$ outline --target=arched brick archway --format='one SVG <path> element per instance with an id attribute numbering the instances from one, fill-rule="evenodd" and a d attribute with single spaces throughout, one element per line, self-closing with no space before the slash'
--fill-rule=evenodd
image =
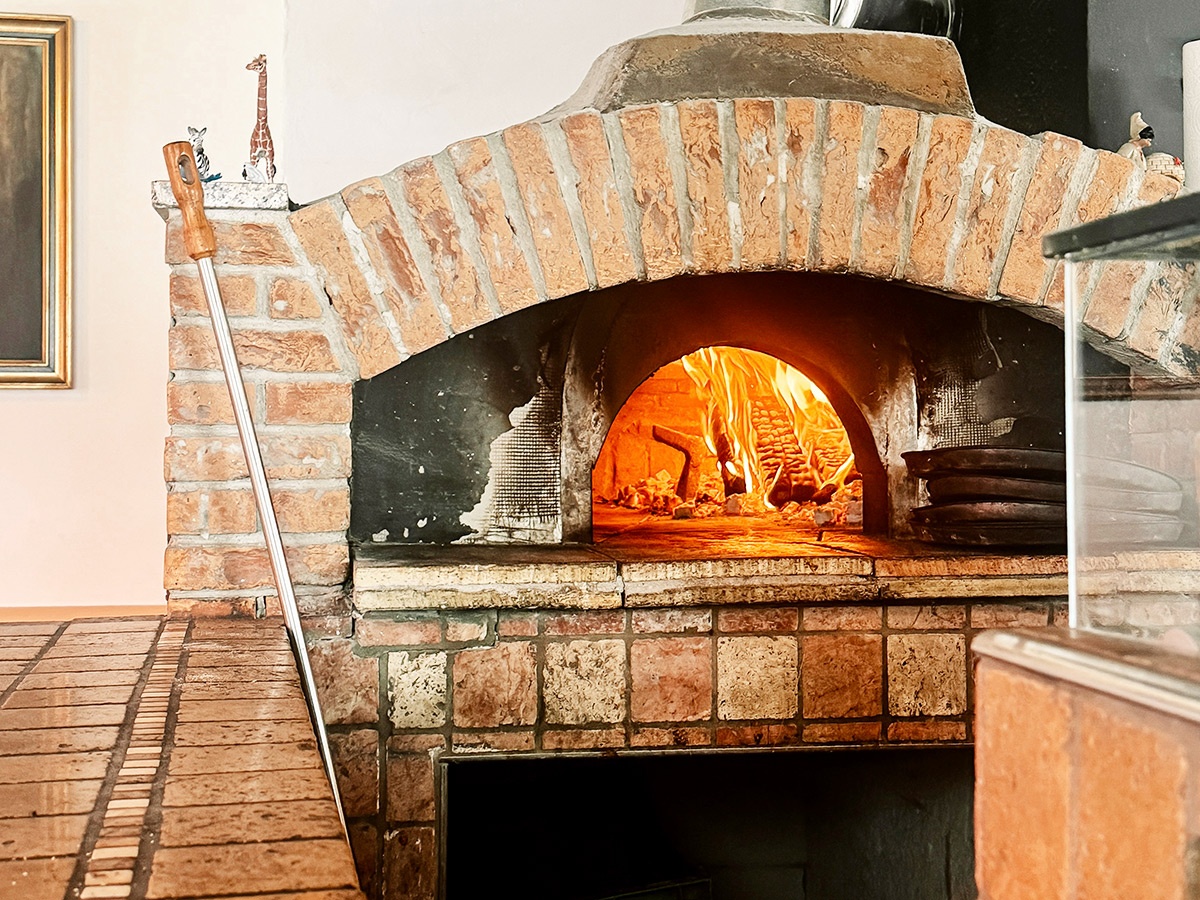
<path id="1" fill-rule="evenodd" d="M 335 310 L 362 377 L 371 376 L 451 336 L 532 304 L 636 280 L 658 280 L 682 274 L 781 269 L 844 272 L 900 281 L 971 300 L 1009 304 L 1061 324 L 1063 299 L 1062 265 L 1042 260 L 1040 238 L 1053 230 L 1173 196 L 1179 185 L 1163 176 L 1144 174 L 1123 158 L 1057 134 L 1027 137 L 979 119 L 843 101 L 745 98 L 729 101 L 695 100 L 636 107 L 602 115 L 586 111 L 535 121 L 453 145 L 435 157 L 419 159 L 291 214 L 291 224 Z M 1151 267 L 1112 265 L 1091 282 L 1087 320 L 1097 345 L 1135 365 L 1172 368 L 1176 357 L 1166 339 L 1165 294 Z"/>
<path id="2" fill-rule="evenodd" d="M 897 281 L 973 301 L 1004 304 L 1061 325 L 1063 300 L 1062 265 L 1042 259 L 1040 241 L 1047 232 L 1175 195 L 1177 182 L 1136 170 L 1128 160 L 1061 135 L 1024 136 L 979 118 L 836 100 L 743 98 L 687 100 L 619 109 L 562 113 L 462 142 L 297 210 L 210 210 L 220 248 L 216 261 L 255 408 L 301 600 L 310 613 L 344 609 L 348 548 L 351 386 L 455 335 L 528 306 L 585 291 L 688 274 L 776 270 L 841 272 Z M 222 613 L 263 611 L 271 583 L 197 281 L 182 248 L 177 211 L 168 217 L 167 262 L 173 265 L 171 355 L 165 471 L 169 494 L 165 581 L 172 609 Z M 1093 267 L 1085 318 L 1096 346 L 1143 370 L 1180 371 L 1200 357 L 1200 311 L 1179 306 L 1200 279 L 1193 270 L 1137 262 Z"/>

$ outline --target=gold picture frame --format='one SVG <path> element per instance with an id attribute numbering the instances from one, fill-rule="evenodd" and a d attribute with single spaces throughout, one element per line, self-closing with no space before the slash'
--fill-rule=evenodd
<path id="1" fill-rule="evenodd" d="M 0 126 L 0 388 L 67 388 L 71 386 L 71 91 L 71 17 L 0 15 Z"/>

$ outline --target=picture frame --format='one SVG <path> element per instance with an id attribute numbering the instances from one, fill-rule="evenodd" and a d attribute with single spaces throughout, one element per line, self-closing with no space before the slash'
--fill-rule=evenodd
<path id="1" fill-rule="evenodd" d="M 71 18 L 66 16 L 0 15 L 0 388 L 69 388 L 71 384 Z"/>

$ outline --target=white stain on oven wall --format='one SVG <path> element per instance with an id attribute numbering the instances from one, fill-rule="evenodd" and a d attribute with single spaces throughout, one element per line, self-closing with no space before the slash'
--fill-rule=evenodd
<path id="1" fill-rule="evenodd" d="M 529 402 L 511 412 L 509 418 L 512 428 L 495 439 L 490 446 L 488 482 L 478 504 L 460 517 L 460 522 L 473 532 L 454 543 L 559 543 L 562 539 L 561 464 L 561 392 L 542 382 L 538 392 Z"/>

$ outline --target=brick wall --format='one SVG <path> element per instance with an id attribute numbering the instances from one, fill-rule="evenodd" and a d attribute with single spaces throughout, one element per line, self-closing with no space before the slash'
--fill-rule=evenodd
<path id="1" fill-rule="evenodd" d="M 1138 898 L 1142 900 L 1184 900 L 1198 895 L 1197 850 L 1200 840 L 1200 719 L 1182 709 L 1190 704 L 1170 701 L 1156 709 L 1137 679 L 1089 676 L 1094 685 L 1046 671 L 1043 665 L 994 658 L 991 643 L 977 667 L 976 810 L 977 879 L 983 900 L 1074 900 L 1078 898 Z M 1126 662 L 1139 654 L 1124 644 L 1099 656 L 1124 655 Z M 1060 657 L 1071 640 L 1056 641 Z"/>
<path id="2" fill-rule="evenodd" d="M 692 747 L 819 747 L 833 744 L 892 745 L 970 742 L 975 689 L 966 649 L 974 635 L 987 628 L 1064 625 L 1066 603 L 1060 598 L 998 601 L 949 601 L 923 605 L 801 605 L 544 612 L 489 610 L 376 614 L 341 621 L 339 628 L 310 635 L 310 650 L 338 765 L 355 851 L 368 892 L 419 900 L 436 896 L 438 795 L 435 785 L 436 760 L 444 754 L 529 753 Z"/>

